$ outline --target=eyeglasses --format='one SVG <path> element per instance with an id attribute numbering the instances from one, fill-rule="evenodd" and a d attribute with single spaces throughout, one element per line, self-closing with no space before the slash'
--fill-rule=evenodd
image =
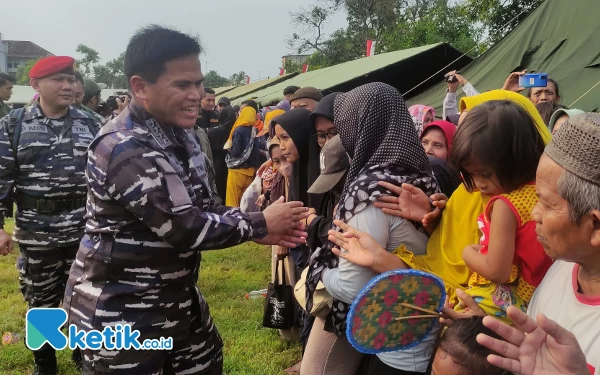
<path id="1" fill-rule="evenodd" d="M 325 133 L 319 132 L 313 135 L 317 140 L 319 142 L 326 142 L 326 141 L 331 139 L 337 135 L 338 133 L 336 129 L 331 129 L 329 132 Z"/>

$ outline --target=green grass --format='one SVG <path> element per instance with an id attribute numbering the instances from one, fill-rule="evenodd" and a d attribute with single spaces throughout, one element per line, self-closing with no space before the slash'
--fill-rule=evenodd
<path id="1" fill-rule="evenodd" d="M 198 286 L 210 304 L 210 310 L 225 344 L 224 373 L 234 375 L 261 375 L 282 374 L 283 370 L 300 360 L 301 349 L 299 344 L 285 342 L 280 339 L 276 330 L 262 328 L 262 299 L 246 300 L 243 296 L 249 291 L 265 288 L 270 278 L 270 251 L 266 247 L 253 244 L 246 244 L 227 250 L 204 252 Z M 0 334 L 7 332 L 17 333 L 22 338 L 16 345 L 0 346 L 0 375 L 18 375 L 31 374 L 33 370 L 33 357 L 23 343 L 26 305 L 19 290 L 17 269 L 14 267 L 19 251 L 15 249 L 12 255 L 0 258 Z M 79 374 L 70 360 L 70 350 L 58 351 L 59 374 L 72 375 Z M 12 230 L 12 223 L 7 220 L 6 230 Z"/>

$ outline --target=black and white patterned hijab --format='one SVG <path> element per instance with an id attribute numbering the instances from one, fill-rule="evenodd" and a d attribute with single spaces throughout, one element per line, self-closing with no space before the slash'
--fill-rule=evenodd
<path id="1" fill-rule="evenodd" d="M 429 161 L 419 139 L 410 114 L 402 97 L 396 89 L 384 83 L 370 83 L 338 96 L 334 105 L 334 122 L 343 145 L 352 160 L 346 181 L 335 218 L 346 222 L 356 214 L 369 206 L 382 194 L 392 193 L 378 185 L 378 181 L 385 181 L 397 185 L 404 183 L 410 183 L 423 190 L 428 196 L 438 191 L 438 185 L 432 173 Z M 324 269 L 337 267 L 340 261 L 331 251 L 333 244 L 329 242 L 322 248 L 317 249 L 311 259 L 306 283 L 307 299 L 307 307 L 310 312 L 312 304 L 312 296 Z M 336 333 L 345 334 L 345 318 L 349 307 L 341 301 L 334 301 L 331 317 Z"/>

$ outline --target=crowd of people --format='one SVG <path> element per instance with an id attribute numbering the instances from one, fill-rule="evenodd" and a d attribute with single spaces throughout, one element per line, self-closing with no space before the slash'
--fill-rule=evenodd
<path id="1" fill-rule="evenodd" d="M 522 95 L 518 78 L 526 72 L 511 72 L 502 88 L 481 93 L 458 72 L 451 71 L 440 119 L 433 108 L 419 103 L 409 107 L 397 89 L 379 81 L 325 95 L 315 87 L 287 87 L 279 100 L 261 105 L 250 98 L 233 107 L 231 100 L 203 87 L 198 40 L 169 28 L 151 26 L 138 31 L 129 42 L 123 62 L 130 93 L 119 98 L 117 109 L 102 117 L 99 85 L 77 73 L 71 57 L 49 57 L 38 62 L 30 72 L 31 85 L 39 94 L 26 108 L 7 107 L 13 82 L 9 76 L 0 75 L 0 192 L 1 224 L 16 204 L 14 240 L 19 246 L 18 270 L 21 290 L 29 307 L 64 307 L 71 323 L 84 331 L 127 323 L 140 332 L 142 338 L 173 337 L 174 347 L 169 351 L 75 350 L 72 357 L 85 374 L 222 374 L 224 345 L 197 284 L 202 250 L 227 248 L 250 240 L 271 247 L 273 280 L 282 261 L 287 284 L 304 289 L 297 301 L 293 328 L 279 331 L 282 339 L 302 342 L 302 362 L 287 370 L 305 375 L 388 374 L 598 374 L 600 370 L 600 290 L 600 115 L 560 105 L 559 83 L 553 80 Z M 377 275 L 397 269 L 414 269 L 432 274 L 443 280 L 448 298 L 429 336 L 409 349 L 375 354 L 361 354 L 346 337 L 349 309 L 363 288 Z M 56 374 L 55 350 L 47 344 L 34 352 L 35 374 Z M 0 229 L 0 255 L 12 252 L 12 238 Z M 316 303 L 317 294 L 327 293 L 330 304 Z M 456 99 L 460 86 L 466 97 Z"/>

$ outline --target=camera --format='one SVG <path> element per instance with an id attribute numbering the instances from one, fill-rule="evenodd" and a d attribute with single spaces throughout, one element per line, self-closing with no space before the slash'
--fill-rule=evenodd
<path id="1" fill-rule="evenodd" d="M 105 117 L 111 115 L 113 111 L 118 110 L 119 106 L 118 100 L 123 101 L 127 99 L 131 100 L 131 95 L 127 92 L 116 92 L 117 95 L 111 95 L 103 102 L 98 106 L 97 111 L 100 114 Z"/>
<path id="2" fill-rule="evenodd" d="M 448 83 L 453 83 L 458 81 L 455 75 L 447 74 L 443 76 Z M 456 73 L 457 74 L 461 74 L 458 70 Z"/>

